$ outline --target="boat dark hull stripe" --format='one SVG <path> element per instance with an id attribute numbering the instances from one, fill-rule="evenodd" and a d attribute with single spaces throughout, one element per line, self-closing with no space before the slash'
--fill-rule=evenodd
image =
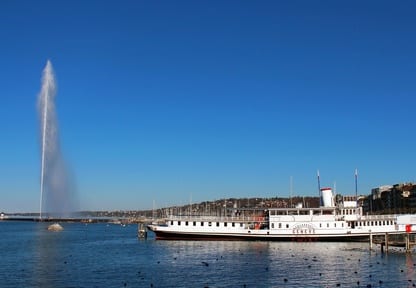
<path id="1" fill-rule="evenodd" d="M 331 236 L 325 235 L 297 236 L 287 235 L 271 236 L 273 235 L 258 235 L 252 236 L 241 234 L 214 234 L 180 233 L 172 232 L 154 231 L 157 240 L 225 240 L 236 241 L 240 240 L 261 241 L 287 241 L 302 242 L 319 241 L 334 242 L 361 241 L 368 240 L 370 236 L 366 235 Z"/>

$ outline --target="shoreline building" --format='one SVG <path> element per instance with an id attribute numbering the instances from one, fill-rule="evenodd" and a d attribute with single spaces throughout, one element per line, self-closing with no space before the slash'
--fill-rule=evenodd
<path id="1" fill-rule="evenodd" d="M 363 205 L 363 209 L 364 213 L 373 214 L 371 213 L 384 214 L 393 214 L 416 213 L 416 184 L 411 182 L 407 183 L 404 183 L 392 185 L 385 185 L 375 188 L 371 189 L 371 194 L 364 199 Z"/>

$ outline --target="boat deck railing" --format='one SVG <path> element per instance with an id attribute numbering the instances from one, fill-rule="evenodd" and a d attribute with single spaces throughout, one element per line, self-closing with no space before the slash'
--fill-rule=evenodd
<path id="1" fill-rule="evenodd" d="M 391 214 L 381 214 L 379 215 L 361 215 L 360 218 L 359 216 L 360 220 L 367 221 L 388 220 L 395 220 L 397 217 L 397 215 Z"/>
<path id="2" fill-rule="evenodd" d="M 200 222 L 231 222 L 229 223 L 236 222 L 242 223 L 255 222 L 266 222 L 268 221 L 268 217 L 258 216 L 223 216 L 205 216 L 197 215 L 199 216 L 181 215 L 172 215 L 167 217 L 168 222 L 169 221 L 184 221 L 195 222 L 193 221 Z"/>

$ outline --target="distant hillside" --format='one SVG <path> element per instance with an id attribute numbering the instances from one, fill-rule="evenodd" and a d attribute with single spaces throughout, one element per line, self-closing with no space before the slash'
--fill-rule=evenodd
<path id="1" fill-rule="evenodd" d="M 253 208 L 260 209 L 293 207 L 301 203 L 303 207 L 319 207 L 319 197 L 306 197 L 296 196 L 291 198 L 258 198 L 232 198 L 207 201 L 179 206 L 162 207 L 158 207 L 153 210 L 128 210 L 106 211 L 82 211 L 74 213 L 73 217 L 91 218 L 92 217 L 108 217 L 131 218 L 137 219 L 142 218 L 154 218 L 163 217 L 169 214 L 202 214 L 206 213 L 212 215 L 223 213 L 224 208 Z M 18 215 L 36 217 L 39 213 L 19 213 L 11 215 Z"/>
<path id="2" fill-rule="evenodd" d="M 136 218 L 145 217 L 147 218 L 152 217 L 156 218 L 165 216 L 168 214 L 202 214 L 206 213 L 213 214 L 219 214 L 226 208 L 260 208 L 260 209 L 293 207 L 301 203 L 303 207 L 319 207 L 319 197 L 306 197 L 296 196 L 291 198 L 280 198 L 276 197 L 272 198 L 232 198 L 215 200 L 189 204 L 180 206 L 160 207 L 155 208 L 155 210 L 120 211 L 84 211 L 80 213 L 84 216 L 97 217 L 121 217 Z"/>

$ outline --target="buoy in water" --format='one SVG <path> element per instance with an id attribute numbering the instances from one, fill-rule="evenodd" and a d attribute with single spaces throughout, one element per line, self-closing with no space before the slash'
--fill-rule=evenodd
<path id="1" fill-rule="evenodd" d="M 49 225 L 47 229 L 50 231 L 62 231 L 63 229 L 63 228 L 59 223 L 56 223 Z"/>

